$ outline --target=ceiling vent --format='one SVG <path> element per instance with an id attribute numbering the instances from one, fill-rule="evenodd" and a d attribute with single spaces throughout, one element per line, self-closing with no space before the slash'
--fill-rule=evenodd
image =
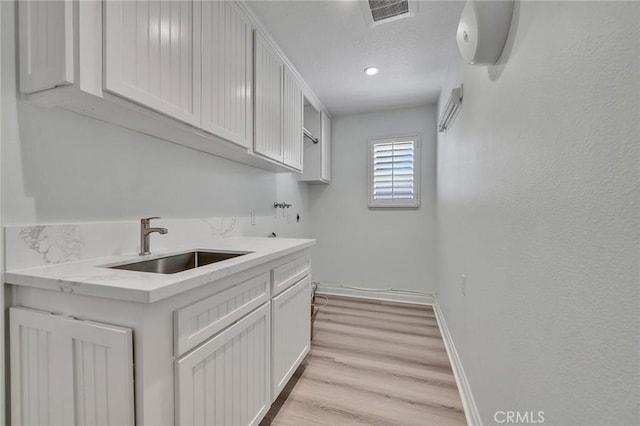
<path id="1" fill-rule="evenodd" d="M 417 9 L 417 0 L 369 0 L 359 2 L 362 6 L 366 21 L 369 26 L 377 25 L 395 20 L 413 16 Z"/>

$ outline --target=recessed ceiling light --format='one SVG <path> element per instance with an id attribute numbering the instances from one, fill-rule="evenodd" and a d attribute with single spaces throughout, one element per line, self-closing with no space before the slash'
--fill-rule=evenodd
<path id="1" fill-rule="evenodd" d="M 372 76 L 378 74 L 380 70 L 376 67 L 366 67 L 364 70 L 365 74 Z"/>

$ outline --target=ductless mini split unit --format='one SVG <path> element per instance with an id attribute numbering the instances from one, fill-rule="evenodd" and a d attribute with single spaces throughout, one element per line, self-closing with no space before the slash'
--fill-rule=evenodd
<path id="1" fill-rule="evenodd" d="M 450 127 L 460 111 L 462 107 L 463 93 L 463 84 L 461 86 L 452 90 L 450 95 L 444 108 L 441 113 L 440 118 L 438 124 L 438 132 L 444 132 Z"/>
<path id="2" fill-rule="evenodd" d="M 362 8 L 367 24 L 371 26 L 382 24 L 415 15 L 417 8 L 417 0 L 370 0 L 359 2 Z"/>

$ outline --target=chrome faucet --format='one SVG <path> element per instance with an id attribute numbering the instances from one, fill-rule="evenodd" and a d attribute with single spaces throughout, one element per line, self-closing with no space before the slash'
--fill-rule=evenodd
<path id="1" fill-rule="evenodd" d="M 141 247 L 139 255 L 147 255 L 151 254 L 149 244 L 150 246 L 150 241 L 149 234 L 155 232 L 162 234 L 168 234 L 168 228 L 150 228 L 150 221 L 154 219 L 160 219 L 160 217 L 150 217 L 148 218 L 142 218 L 140 221 L 140 247 Z"/>

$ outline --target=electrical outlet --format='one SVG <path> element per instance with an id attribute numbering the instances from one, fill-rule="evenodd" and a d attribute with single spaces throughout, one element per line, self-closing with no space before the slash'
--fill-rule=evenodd
<path id="1" fill-rule="evenodd" d="M 461 290 L 462 294 L 466 296 L 466 280 L 467 278 L 465 274 L 461 274 Z"/>
<path id="2" fill-rule="evenodd" d="M 256 225 L 256 216 L 254 212 L 251 212 L 250 217 L 251 225 Z"/>
<path id="3" fill-rule="evenodd" d="M 290 213 L 286 213 L 287 224 L 291 224 L 293 220 L 293 215 Z"/>

